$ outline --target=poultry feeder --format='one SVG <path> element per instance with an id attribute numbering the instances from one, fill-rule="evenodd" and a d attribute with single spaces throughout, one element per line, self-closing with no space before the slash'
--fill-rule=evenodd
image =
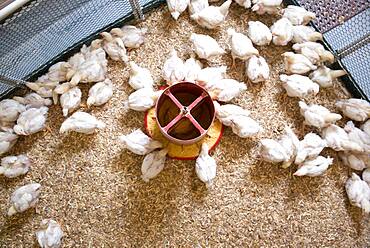
<path id="1" fill-rule="evenodd" d="M 201 144 L 206 141 L 211 149 L 216 146 L 222 134 L 222 124 L 217 120 L 215 120 L 215 108 L 211 97 L 205 89 L 193 83 L 186 82 L 182 82 L 166 88 L 158 99 L 155 107 L 148 111 L 145 117 L 145 126 L 149 135 L 165 144 L 169 151 L 168 155 L 173 158 L 182 159 L 194 159 L 198 156 Z"/>

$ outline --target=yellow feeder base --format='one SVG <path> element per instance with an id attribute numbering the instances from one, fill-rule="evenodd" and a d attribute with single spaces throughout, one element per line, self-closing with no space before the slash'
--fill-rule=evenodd
<path id="1" fill-rule="evenodd" d="M 182 160 L 193 160 L 197 158 L 199 154 L 201 146 L 205 141 L 207 143 L 211 150 L 215 148 L 219 142 L 222 136 L 224 128 L 222 124 L 219 120 L 215 119 L 215 120 L 208 131 L 206 136 L 198 142 L 190 145 L 180 145 L 169 142 L 162 134 L 156 121 L 155 114 L 155 107 L 146 112 L 145 117 L 144 124 L 148 134 L 150 136 L 154 139 L 159 141 L 163 143 L 164 147 L 168 149 L 168 155 L 170 158 Z"/>

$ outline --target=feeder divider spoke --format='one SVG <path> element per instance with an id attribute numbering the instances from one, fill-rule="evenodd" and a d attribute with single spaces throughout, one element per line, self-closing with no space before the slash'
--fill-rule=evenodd
<path id="1" fill-rule="evenodd" d="M 170 129 L 171 128 L 182 119 L 184 115 L 183 114 L 181 111 L 174 119 L 163 128 L 164 131 L 168 132 Z"/>
<path id="2" fill-rule="evenodd" d="M 190 112 L 187 112 L 189 113 L 184 116 L 189 119 L 192 124 L 196 127 L 201 134 L 201 135 L 205 133 L 206 132 L 196 119 L 192 116 Z"/>
<path id="3" fill-rule="evenodd" d="M 202 95 L 201 95 L 192 102 L 187 108 L 188 111 L 190 111 L 204 100 L 207 96 L 203 91 Z"/>
<path id="4" fill-rule="evenodd" d="M 166 91 L 165 93 L 172 101 L 180 110 L 184 107 L 179 101 L 170 91 Z"/>

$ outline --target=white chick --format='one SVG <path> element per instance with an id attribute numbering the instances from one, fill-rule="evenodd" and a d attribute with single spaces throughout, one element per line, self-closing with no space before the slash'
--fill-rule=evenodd
<path id="1" fill-rule="evenodd" d="M 135 62 L 131 61 L 129 63 L 130 69 L 130 78 L 128 82 L 130 86 L 136 90 L 143 88 L 153 88 L 154 81 L 149 70 L 145 68 L 138 66 Z"/>
<path id="2" fill-rule="evenodd" d="M 4 176 L 9 178 L 13 178 L 17 177 L 21 175 L 25 175 L 29 170 L 31 163 L 30 159 L 25 155 L 21 154 L 22 155 L 14 156 L 8 156 L 1 159 L 1 161 L 0 174 L 4 175 Z"/>
<path id="3" fill-rule="evenodd" d="M 241 33 L 236 32 L 233 28 L 228 28 L 227 33 L 230 39 L 231 53 L 234 62 L 235 58 L 236 58 L 240 59 L 244 61 L 254 55 L 258 55 L 259 54 L 258 50 L 254 47 L 251 40 L 245 35 Z"/>
<path id="4" fill-rule="evenodd" d="M 190 0 L 190 2 L 188 6 L 189 14 L 190 16 L 201 11 L 206 8 L 209 7 L 209 3 L 208 0 Z"/>
<path id="5" fill-rule="evenodd" d="M 126 48 L 139 48 L 145 41 L 145 36 L 149 29 L 145 28 L 137 28 L 134 26 L 130 25 L 126 25 L 121 28 L 114 28 L 109 32 L 112 34 L 116 36 L 121 38 Z"/>
<path id="6" fill-rule="evenodd" d="M 299 164 L 303 163 L 306 159 L 312 159 L 316 158 L 327 145 L 326 141 L 316 134 L 312 133 L 309 133 L 305 135 L 304 139 L 300 141 L 298 146 L 297 153 L 295 160 L 295 164 Z"/>
<path id="7" fill-rule="evenodd" d="M 106 126 L 102 121 L 98 120 L 93 116 L 88 113 L 79 111 L 73 114 L 63 122 L 60 128 L 60 133 L 66 133 L 64 132 L 74 131 L 79 133 L 90 134 L 94 133 L 96 129 L 102 129 Z"/>
<path id="8" fill-rule="evenodd" d="M 163 169 L 165 164 L 166 156 L 168 152 L 168 150 L 167 149 L 163 149 L 158 151 L 154 151 L 146 155 L 142 163 L 141 171 L 142 173 L 142 178 L 145 182 L 149 182 L 149 180 L 157 176 Z"/>
<path id="9" fill-rule="evenodd" d="M 287 73 L 292 74 L 304 74 L 312 70 L 316 70 L 317 68 L 308 58 L 301 54 L 296 54 L 292 52 L 286 52 L 281 55 L 284 57 L 285 69 Z"/>
<path id="10" fill-rule="evenodd" d="M 252 11 L 253 11 L 260 15 L 267 13 L 270 14 L 277 14 L 279 10 L 279 8 L 282 2 L 282 0 L 253 0 L 254 6 L 253 4 Z"/>
<path id="11" fill-rule="evenodd" d="M 190 40 L 193 44 L 195 53 L 197 54 L 199 58 L 209 60 L 216 56 L 217 56 L 221 55 L 225 53 L 224 49 L 221 48 L 215 39 L 207 35 L 191 33 Z"/>
<path id="12" fill-rule="evenodd" d="M 269 45 L 272 39 L 272 34 L 270 30 L 266 25 L 259 21 L 249 21 L 248 24 L 248 35 L 252 42 L 256 45 L 260 46 Z"/>
<path id="13" fill-rule="evenodd" d="M 362 130 L 369 135 L 370 135 L 370 120 L 368 120 L 363 124 L 361 126 L 361 130 Z"/>
<path id="14" fill-rule="evenodd" d="M 78 87 L 74 87 L 72 88 L 60 96 L 60 103 L 62 108 L 63 116 L 65 116 L 65 117 L 71 112 L 76 109 L 80 106 L 82 93 L 80 89 Z"/>
<path id="15" fill-rule="evenodd" d="M 362 180 L 364 180 L 370 187 L 370 167 L 366 169 L 362 172 Z"/>
<path id="16" fill-rule="evenodd" d="M 45 123 L 47 118 L 48 112 L 48 107 L 43 106 L 45 107 L 37 108 L 31 108 L 22 113 L 19 117 L 17 121 L 17 125 L 14 126 L 14 132 L 19 135 L 28 135 L 33 134 L 42 130 L 45 128 Z"/>
<path id="17" fill-rule="evenodd" d="M 252 4 L 251 0 L 235 0 L 236 3 L 242 7 L 244 7 L 246 9 L 250 8 Z"/>
<path id="18" fill-rule="evenodd" d="M 225 20 L 228 13 L 229 8 L 232 2 L 232 0 L 227 0 L 220 6 L 209 6 L 203 9 L 199 12 L 192 15 L 191 14 L 191 19 L 195 20 L 199 25 L 205 28 L 210 29 L 214 29 L 220 26 Z"/>
<path id="19" fill-rule="evenodd" d="M 283 16 L 291 21 L 293 25 L 307 25 L 308 23 L 316 18 L 315 13 L 308 11 L 302 7 L 297 6 L 293 5 L 288 5 L 287 8 L 283 9 Z"/>
<path id="20" fill-rule="evenodd" d="M 220 105 L 217 101 L 214 101 L 215 108 L 216 112 L 216 117 L 226 126 L 232 126 L 233 122 L 232 121 L 235 116 L 244 116 L 248 117 L 250 114 L 250 112 L 237 105 L 231 104 Z"/>
<path id="21" fill-rule="evenodd" d="M 305 56 L 314 64 L 325 62 L 333 63 L 335 59 L 333 54 L 329 51 L 325 50 L 324 46 L 322 44 L 308 41 L 308 42 L 294 44 L 292 47 L 295 51 L 296 52 L 301 54 Z"/>
<path id="22" fill-rule="evenodd" d="M 204 68 L 199 72 L 197 80 L 199 84 L 200 84 L 207 88 L 211 88 L 215 81 L 221 80 L 226 78 L 226 74 L 227 68 L 226 66 L 220 66 L 218 67 L 208 67 Z"/>
<path id="23" fill-rule="evenodd" d="M 41 185 L 38 183 L 32 183 L 20 187 L 18 188 L 12 193 L 11 198 L 11 205 L 8 211 L 8 216 L 11 216 L 17 213 L 20 213 L 25 211 L 30 208 L 34 207 L 38 201 L 40 193 Z"/>
<path id="24" fill-rule="evenodd" d="M 202 65 L 201 62 L 191 57 L 192 58 L 187 59 L 184 64 L 185 70 L 184 69 L 185 75 L 185 81 L 191 82 L 195 82 L 197 80 L 202 69 Z"/>
<path id="25" fill-rule="evenodd" d="M 286 46 L 293 38 L 293 26 L 291 22 L 286 18 L 281 18 L 272 25 L 270 29 L 272 34 L 272 39 L 274 44 L 280 46 Z"/>
<path id="26" fill-rule="evenodd" d="M 323 37 L 321 33 L 317 32 L 316 32 L 314 28 L 310 26 L 299 25 L 297 26 L 293 26 L 293 37 L 292 41 L 295 43 L 302 43 L 310 41 L 312 42 L 320 40 L 323 40 Z"/>
<path id="27" fill-rule="evenodd" d="M 43 219 L 41 222 L 40 227 L 41 225 L 41 230 L 36 231 L 36 236 L 38 243 L 41 248 L 57 248 L 61 247 L 61 240 L 64 234 L 59 224 L 55 221 L 51 219 Z"/>
<path id="28" fill-rule="evenodd" d="M 176 20 L 178 19 L 181 13 L 185 11 L 187 7 L 190 2 L 190 0 L 165 0 L 167 1 L 167 5 L 172 17 Z"/>
<path id="29" fill-rule="evenodd" d="M 364 150 L 360 145 L 355 142 L 351 141 L 348 135 L 345 130 L 338 126 L 333 124 L 332 124 L 322 130 L 322 137 L 326 140 L 328 147 L 329 147 L 336 151 L 347 151 L 360 152 L 364 152 Z"/>
<path id="30" fill-rule="evenodd" d="M 232 131 L 237 135 L 242 138 L 245 138 L 250 137 L 255 135 L 262 130 L 262 127 L 256 121 L 249 117 L 245 116 L 237 115 L 232 118 L 232 123 L 231 128 L 232 126 Z"/>
<path id="31" fill-rule="evenodd" d="M 319 128 L 323 128 L 327 126 L 336 122 L 336 121 L 341 119 L 343 117 L 340 115 L 335 113 L 331 113 L 328 109 L 320 105 L 313 104 L 309 105 L 302 101 L 299 102 L 301 116 L 302 115 L 305 119 L 305 124 Z"/>
<path id="32" fill-rule="evenodd" d="M 249 79 L 254 83 L 264 82 L 265 81 L 269 79 L 270 70 L 268 65 L 266 61 L 263 57 L 252 56 L 247 62 L 246 60 L 246 73 Z"/>
<path id="33" fill-rule="evenodd" d="M 293 97 L 306 98 L 310 96 L 315 95 L 319 92 L 319 85 L 313 82 L 307 77 L 300 75 L 296 74 L 290 75 L 281 74 L 283 75 L 280 75 L 280 80 L 282 81 L 282 85 L 285 89 L 287 93 L 288 96 Z"/>
<path id="34" fill-rule="evenodd" d="M 15 100 L 11 99 L 6 99 L 1 101 L 0 102 L 0 122 L 12 122 L 16 121 L 19 115 L 26 110 L 26 107 L 22 104 Z"/>
<path id="35" fill-rule="evenodd" d="M 176 50 L 173 49 L 170 54 L 170 58 L 168 58 L 165 62 L 163 66 L 162 73 L 163 78 L 168 82 L 166 83 L 172 84 L 176 82 L 179 82 L 183 80 L 185 76 L 184 68 L 184 64 L 183 60 L 178 57 Z"/>
<path id="36" fill-rule="evenodd" d="M 30 93 L 23 97 L 21 97 L 17 96 L 13 97 L 13 99 L 26 106 L 26 109 L 31 108 L 39 108 L 43 106 L 49 106 L 53 103 L 52 102 L 50 99 L 44 98 L 38 94 L 36 93 Z"/>
<path id="37" fill-rule="evenodd" d="M 362 208 L 365 213 L 370 213 L 370 188 L 368 184 L 364 181 L 360 179 L 360 178 L 357 174 L 353 173 L 352 174 L 352 175 L 347 181 L 345 185 L 345 190 L 346 188 L 347 195 L 351 204 L 360 208 Z"/>
<path id="38" fill-rule="evenodd" d="M 370 103 L 365 100 L 352 98 L 350 99 L 345 99 L 337 101 L 335 105 L 338 108 L 343 112 L 343 114 L 353 120 L 363 122 L 361 121 L 366 121 L 370 116 Z"/>
<path id="39" fill-rule="evenodd" d="M 128 62 L 128 57 L 126 53 L 126 49 L 123 42 L 121 38 L 117 37 L 113 37 L 110 33 L 106 32 L 102 32 L 101 35 L 103 38 L 103 48 L 110 58 L 115 61 L 119 61 Z"/>
<path id="40" fill-rule="evenodd" d="M 7 152 L 13 147 L 17 140 L 18 136 L 15 134 L 11 132 L 6 132 L 0 131 L 0 155 L 1 155 Z"/>
<path id="41" fill-rule="evenodd" d="M 360 129 L 356 127 L 352 121 L 348 121 L 344 127 L 344 129 L 347 133 L 351 141 L 352 141 L 362 146 L 365 152 L 370 154 L 370 135 Z"/>
<path id="42" fill-rule="evenodd" d="M 50 81 L 61 82 L 67 81 L 67 77 L 66 76 L 68 71 L 71 67 L 71 65 L 67 62 L 58 62 L 50 67 L 47 74 L 46 74 Z"/>
<path id="43" fill-rule="evenodd" d="M 216 176 L 217 166 L 215 159 L 210 156 L 209 153 L 209 149 L 207 144 L 203 142 L 200 153 L 196 161 L 195 167 L 196 173 L 198 177 L 201 181 L 205 183 L 207 188 L 211 186 L 213 180 Z"/>
<path id="44" fill-rule="evenodd" d="M 220 101 L 226 102 L 230 101 L 234 98 L 239 96 L 241 93 L 247 89 L 247 87 L 243 82 L 239 82 L 233 79 L 224 79 L 216 81 L 215 81 L 211 87 L 212 88 L 207 88 L 215 98 L 216 99 Z"/>
<path id="45" fill-rule="evenodd" d="M 311 80 L 317 83 L 322 87 L 325 88 L 333 86 L 334 83 L 332 82 L 337 78 L 343 76 L 347 74 L 346 71 L 342 70 L 332 70 L 328 68 L 325 66 L 320 66 L 319 68 L 310 74 L 310 76 Z"/>
<path id="46" fill-rule="evenodd" d="M 158 98 L 163 91 L 153 91 L 153 89 L 149 88 L 142 88 L 130 94 L 128 100 L 128 107 L 133 110 L 138 111 L 145 111 L 149 109 L 154 106 Z"/>
<path id="47" fill-rule="evenodd" d="M 156 149 L 161 148 L 163 147 L 162 143 L 158 141 L 154 140 L 139 129 L 138 129 L 127 135 L 123 135 L 119 137 L 120 142 L 123 144 L 124 148 L 125 148 L 138 155 L 145 155 L 151 152 Z"/>
<path id="48" fill-rule="evenodd" d="M 268 162 L 277 163 L 283 162 L 282 167 L 285 168 L 289 167 L 293 162 L 296 155 L 299 144 L 299 141 L 297 137 L 294 133 L 289 127 L 284 127 L 285 134 L 281 136 L 281 138 L 277 141 L 270 139 L 264 139 L 260 140 L 261 146 L 260 154 L 263 160 Z"/>
<path id="49" fill-rule="evenodd" d="M 293 175 L 298 176 L 307 176 L 314 177 L 319 176 L 325 173 L 326 171 L 333 162 L 333 158 L 328 157 L 326 158 L 322 156 L 319 156 L 315 158 L 314 159 L 305 161 L 302 165 L 300 165 L 298 169 Z"/>
<path id="50" fill-rule="evenodd" d="M 109 101 L 113 95 L 113 85 L 110 79 L 106 79 L 102 82 L 99 82 L 93 85 L 89 90 L 89 95 L 87 101 L 87 105 L 88 107 L 93 105 L 96 106 L 100 106 L 104 104 Z"/>
<path id="51" fill-rule="evenodd" d="M 352 153 L 344 152 L 340 152 L 339 155 L 344 164 L 349 167 L 355 170 L 361 171 L 369 167 L 370 169 L 370 155 L 368 154 Z"/>
<path id="52" fill-rule="evenodd" d="M 370 116 L 370 103 L 365 100 L 359 99 L 351 98 L 349 99 L 345 99 L 337 101 L 335 105 L 338 108 L 342 111 L 344 115 L 356 121 L 366 121 Z"/>

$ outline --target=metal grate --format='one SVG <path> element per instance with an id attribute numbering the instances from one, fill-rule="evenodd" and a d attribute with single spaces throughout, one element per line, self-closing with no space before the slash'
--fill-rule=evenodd
<path id="1" fill-rule="evenodd" d="M 43 72 L 51 65 L 73 51 L 84 43 L 88 42 L 95 38 L 100 32 L 108 28 L 120 25 L 125 22 L 134 19 L 134 12 L 140 19 L 143 13 L 161 4 L 164 0 L 129 0 L 35 0 L 30 3 L 0 24 L 0 75 L 12 78 L 28 80 L 38 75 Z M 0 98 L 3 97 L 14 88 L 0 82 Z"/>

